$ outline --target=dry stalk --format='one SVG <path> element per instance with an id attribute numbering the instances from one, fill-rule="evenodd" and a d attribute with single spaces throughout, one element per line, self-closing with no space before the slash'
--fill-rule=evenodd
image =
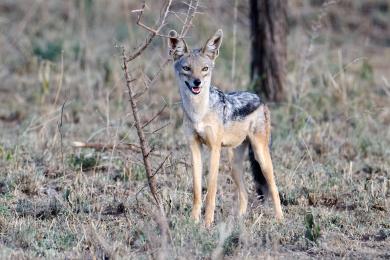
<path id="1" fill-rule="evenodd" d="M 301 59 L 303 61 L 300 67 L 298 74 L 297 85 L 297 89 L 293 95 L 293 100 L 299 100 L 303 91 L 304 82 L 304 78 L 310 66 L 310 56 L 313 52 L 315 47 L 315 40 L 319 37 L 321 29 L 323 28 L 323 21 L 327 13 L 329 6 L 337 4 L 341 1 L 339 0 L 328 0 L 322 4 L 321 8 L 317 17 L 315 21 L 312 22 L 310 36 L 308 40 L 308 45 L 302 53 Z"/>
<path id="2" fill-rule="evenodd" d="M 58 86 L 54 102 L 55 107 L 57 104 L 57 102 L 59 98 L 63 84 L 64 72 L 64 52 L 62 49 L 61 54 L 61 61 L 60 74 L 58 80 Z"/>
<path id="3" fill-rule="evenodd" d="M 112 245 L 107 242 L 105 238 L 98 233 L 94 224 L 94 223 L 89 224 L 91 225 L 84 225 L 83 227 L 86 238 L 91 240 L 95 245 L 99 245 L 101 248 L 105 256 L 109 259 L 117 259 L 119 256 L 116 254 L 115 249 Z"/>
<path id="4" fill-rule="evenodd" d="M 63 118 L 64 108 L 67 101 L 68 100 L 65 100 L 61 107 L 60 120 L 57 124 L 58 129 L 60 136 L 60 151 L 61 155 L 62 169 L 63 173 L 65 171 L 65 167 L 63 151 L 63 128 L 62 130 L 63 124 Z"/>
<path id="5" fill-rule="evenodd" d="M 237 32 L 237 25 L 238 7 L 238 0 L 235 0 L 234 5 L 234 14 L 233 33 L 233 43 L 232 62 L 231 79 L 233 83 L 234 86 L 235 77 L 236 63 L 236 58 Z"/>

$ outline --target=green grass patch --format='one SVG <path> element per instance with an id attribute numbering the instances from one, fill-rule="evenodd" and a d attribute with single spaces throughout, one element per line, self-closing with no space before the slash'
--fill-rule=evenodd
<path id="1" fill-rule="evenodd" d="M 84 171 L 89 170 L 95 167 L 99 164 L 99 159 L 97 154 L 94 153 L 92 154 L 87 155 L 83 154 L 77 155 L 73 154 L 68 157 L 68 164 L 72 169 L 77 170 L 82 170 Z"/>

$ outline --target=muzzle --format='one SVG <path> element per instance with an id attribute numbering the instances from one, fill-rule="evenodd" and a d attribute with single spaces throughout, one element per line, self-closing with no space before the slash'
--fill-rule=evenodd
<path id="1" fill-rule="evenodd" d="M 189 90 L 195 95 L 196 95 L 200 94 L 201 90 L 201 81 L 199 79 L 195 79 L 193 82 L 194 85 L 192 87 L 191 84 L 187 81 L 185 81 L 185 83 Z"/>

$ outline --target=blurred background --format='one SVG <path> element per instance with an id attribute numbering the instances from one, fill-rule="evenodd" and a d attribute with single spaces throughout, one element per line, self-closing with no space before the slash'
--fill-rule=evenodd
<path id="1" fill-rule="evenodd" d="M 158 179 L 170 223 L 171 243 L 165 247 L 167 255 L 201 257 L 209 256 L 222 244 L 222 253 L 232 257 L 252 255 L 291 257 L 291 251 L 298 256 L 335 256 L 388 257 L 390 226 L 388 217 L 390 189 L 389 177 L 390 135 L 390 2 L 383 0 L 350 0 L 334 1 L 312 0 L 289 0 L 287 6 L 287 43 L 285 101 L 277 103 L 270 102 L 273 130 L 273 161 L 286 215 L 285 226 L 272 223 L 272 207 L 261 205 L 252 197 L 250 211 L 243 227 L 226 230 L 229 240 L 219 242 L 220 228 L 208 233 L 187 221 L 192 199 L 189 153 L 180 127 L 182 119 L 179 96 L 171 63 L 165 64 L 168 54 L 166 39 L 157 37 L 144 53 L 130 64 L 131 73 L 140 80 L 136 86 L 137 91 L 148 90 L 138 101 L 143 122 L 150 120 L 165 103 L 168 107 L 146 131 L 150 142 L 160 153 L 173 152 Z M 142 2 L 135 0 L 0 0 L 0 245 L 0 256 L 85 257 L 154 257 L 161 244 L 156 230 L 148 224 L 155 219 L 146 213 L 149 206 L 147 189 L 143 189 L 146 179 L 139 154 L 120 150 L 100 151 L 72 148 L 73 140 L 105 144 L 138 143 L 123 77 L 120 50 L 115 46 L 123 46 L 130 52 L 145 40 L 147 32 L 136 25 L 136 15 L 130 11 L 141 8 Z M 186 40 L 191 48 L 200 47 L 219 27 L 224 30 L 224 38 L 213 76 L 214 83 L 224 91 L 256 89 L 251 79 L 251 29 L 249 1 L 225 0 L 201 1 Z M 235 207 L 234 190 L 226 163 L 222 163 L 216 222 L 228 221 Z M 185 18 L 189 1 L 174 1 L 172 8 L 177 14 L 170 16 L 163 32 L 181 28 L 181 19 Z M 153 26 L 159 16 L 163 1 L 148 1 L 143 18 L 144 23 Z M 246 173 L 246 183 L 252 183 L 251 176 Z M 154 168 L 162 161 L 156 158 Z"/>

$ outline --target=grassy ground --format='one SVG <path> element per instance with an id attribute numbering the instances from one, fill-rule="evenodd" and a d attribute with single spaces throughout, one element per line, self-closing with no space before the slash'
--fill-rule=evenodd
<path id="1" fill-rule="evenodd" d="M 273 132 L 273 160 L 286 219 L 284 223 L 275 223 L 270 202 L 261 203 L 256 200 L 247 161 L 245 177 L 250 193 L 250 205 L 247 216 L 241 220 L 235 217 L 237 203 L 234 184 L 228 170 L 226 153 L 221 164 L 215 226 L 209 231 L 189 220 L 192 200 L 189 152 L 180 129 L 181 122 L 180 101 L 171 68 L 165 68 L 146 94 L 139 101 L 142 117 L 146 123 L 165 103 L 169 108 L 147 130 L 149 140 L 160 154 L 172 153 L 158 177 L 158 181 L 169 223 L 169 238 L 161 237 L 158 227 L 159 219 L 152 206 L 141 159 L 137 153 L 120 150 L 100 151 L 72 149 L 71 144 L 74 140 L 115 144 L 138 142 L 123 82 L 119 53 L 114 43 L 133 47 L 144 39 L 145 33 L 134 25 L 134 19 L 128 16 L 128 10 L 140 8 L 138 1 L 38 1 L 6 0 L 0 2 L 0 80 L 0 258 L 125 258 L 146 259 L 151 257 L 256 259 L 261 258 L 390 258 L 389 176 L 390 136 L 390 62 L 390 27 L 387 21 L 390 6 L 384 1 L 345 1 L 329 6 L 321 5 L 322 1 L 289 1 L 289 15 L 288 102 L 278 105 L 271 104 Z M 246 2 L 238 5 L 238 19 L 232 20 L 234 1 L 205 1 L 188 40 L 192 46 L 198 45 L 219 27 L 223 28 L 226 35 L 213 80 L 225 90 L 250 88 L 249 76 L 249 34 Z M 158 71 L 167 54 L 165 41 L 157 40 L 132 68 L 134 74 L 146 79 Z M 145 22 L 152 24 L 160 6 L 151 5 Z M 232 76 L 233 48 L 237 50 L 235 72 Z M 237 25 L 237 40 L 234 46 L 233 24 Z M 162 159 L 156 155 L 152 166 L 157 167 Z M 61 106 L 65 102 L 61 128 Z M 153 131 L 167 124 L 159 133 Z"/>

